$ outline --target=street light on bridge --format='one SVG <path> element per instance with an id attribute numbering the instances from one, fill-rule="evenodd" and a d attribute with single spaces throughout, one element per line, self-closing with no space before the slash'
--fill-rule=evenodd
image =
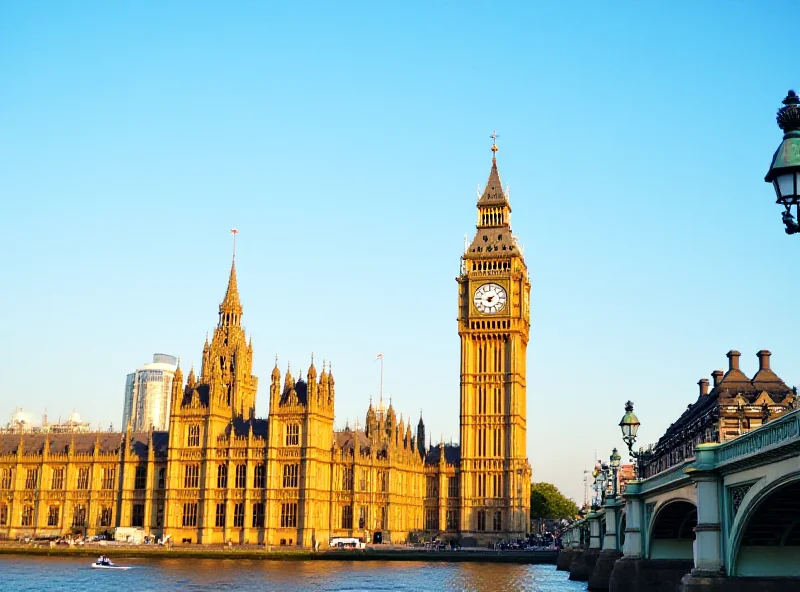
<path id="1" fill-rule="evenodd" d="M 637 478 L 641 477 L 640 473 L 641 469 L 640 464 L 650 454 L 643 450 L 636 452 L 633 451 L 633 445 L 636 440 L 638 430 L 641 424 L 636 416 L 633 412 L 633 401 L 627 401 L 625 405 L 625 414 L 619 423 L 622 433 L 622 439 L 627 444 L 630 455 L 635 461 L 635 473 Z"/>
<path id="2" fill-rule="evenodd" d="M 780 204 L 785 208 L 782 217 L 786 233 L 791 235 L 800 232 L 800 224 L 795 217 L 800 213 L 800 169 L 800 98 L 793 90 L 789 90 L 786 98 L 782 101 L 784 106 L 778 110 L 776 118 L 777 124 L 784 132 L 783 140 L 774 155 L 768 172 L 764 180 L 773 184 L 777 198 L 776 202 Z M 794 206 L 795 214 L 791 213 Z"/>
<path id="3" fill-rule="evenodd" d="M 610 457 L 610 465 L 613 475 L 613 486 L 612 495 L 615 500 L 618 493 L 618 485 L 617 474 L 621 461 L 621 457 L 616 447 L 615 446 Z"/>

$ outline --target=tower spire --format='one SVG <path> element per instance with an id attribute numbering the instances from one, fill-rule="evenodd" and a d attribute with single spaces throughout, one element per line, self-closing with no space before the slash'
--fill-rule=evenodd
<path id="1" fill-rule="evenodd" d="M 239 296 L 235 263 L 235 243 L 238 230 L 232 228 L 231 232 L 234 238 L 234 244 L 232 262 L 227 289 L 223 300 L 219 307 L 219 312 L 220 318 L 219 322 L 220 326 L 239 325 L 242 312 L 242 307 Z"/>

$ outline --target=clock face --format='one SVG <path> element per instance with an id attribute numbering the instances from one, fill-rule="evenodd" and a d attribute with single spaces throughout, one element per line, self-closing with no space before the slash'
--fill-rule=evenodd
<path id="1" fill-rule="evenodd" d="M 479 286 L 475 292 L 473 301 L 476 308 L 480 313 L 491 314 L 499 312 L 505 308 L 507 297 L 505 289 L 500 285 L 493 283 L 489 283 Z"/>

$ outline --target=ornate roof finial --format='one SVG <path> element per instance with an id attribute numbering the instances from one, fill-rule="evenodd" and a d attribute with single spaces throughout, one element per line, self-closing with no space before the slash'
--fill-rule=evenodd
<path id="1" fill-rule="evenodd" d="M 789 90 L 786 97 L 782 102 L 785 106 L 778 110 L 776 118 L 778 125 L 785 133 L 800 130 L 800 99 L 794 90 Z"/>
<path id="2" fill-rule="evenodd" d="M 491 150 L 493 153 L 493 161 L 495 161 L 496 157 L 496 153 L 498 150 L 498 148 L 496 144 L 496 140 L 498 136 L 496 129 L 490 137 L 493 141 L 492 148 L 491 146 Z"/>
<path id="3" fill-rule="evenodd" d="M 235 262 L 236 248 L 236 238 L 238 234 L 238 230 L 236 228 L 232 228 L 230 232 L 233 236 L 233 259 Z"/>

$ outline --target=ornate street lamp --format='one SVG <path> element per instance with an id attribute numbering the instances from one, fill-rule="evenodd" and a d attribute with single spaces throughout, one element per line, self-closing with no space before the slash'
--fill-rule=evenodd
<path id="1" fill-rule="evenodd" d="M 613 490 L 612 494 L 615 499 L 618 492 L 618 482 L 617 477 L 618 469 L 620 465 L 621 461 L 621 456 L 618 452 L 617 448 L 615 447 L 612 452 L 610 459 L 610 465 L 613 475 Z"/>
<path id="2" fill-rule="evenodd" d="M 632 454 L 632 447 L 636 440 L 637 434 L 640 424 L 639 420 L 633 412 L 633 401 L 627 401 L 625 405 L 625 414 L 619 424 L 622 431 L 623 440 L 627 445 Z"/>
<path id="3" fill-rule="evenodd" d="M 641 466 L 641 461 L 650 454 L 644 451 L 634 452 L 633 447 L 637 437 L 637 434 L 640 424 L 639 420 L 633 412 L 633 401 L 627 401 L 625 405 L 625 414 L 619 423 L 622 433 L 622 439 L 627 444 L 629 451 L 631 457 L 636 461 L 635 466 L 635 470 L 637 478 L 640 476 Z"/>
<path id="4" fill-rule="evenodd" d="M 793 90 L 789 90 L 787 96 L 783 101 L 784 107 L 779 109 L 776 118 L 778 126 L 784 131 L 784 137 L 773 157 L 770 168 L 764 180 L 773 184 L 777 198 L 776 202 L 782 205 L 785 209 L 782 216 L 786 234 L 794 234 L 800 232 L 800 226 L 795 217 L 798 213 L 800 198 L 800 98 Z M 792 207 L 796 209 L 792 215 Z"/>

